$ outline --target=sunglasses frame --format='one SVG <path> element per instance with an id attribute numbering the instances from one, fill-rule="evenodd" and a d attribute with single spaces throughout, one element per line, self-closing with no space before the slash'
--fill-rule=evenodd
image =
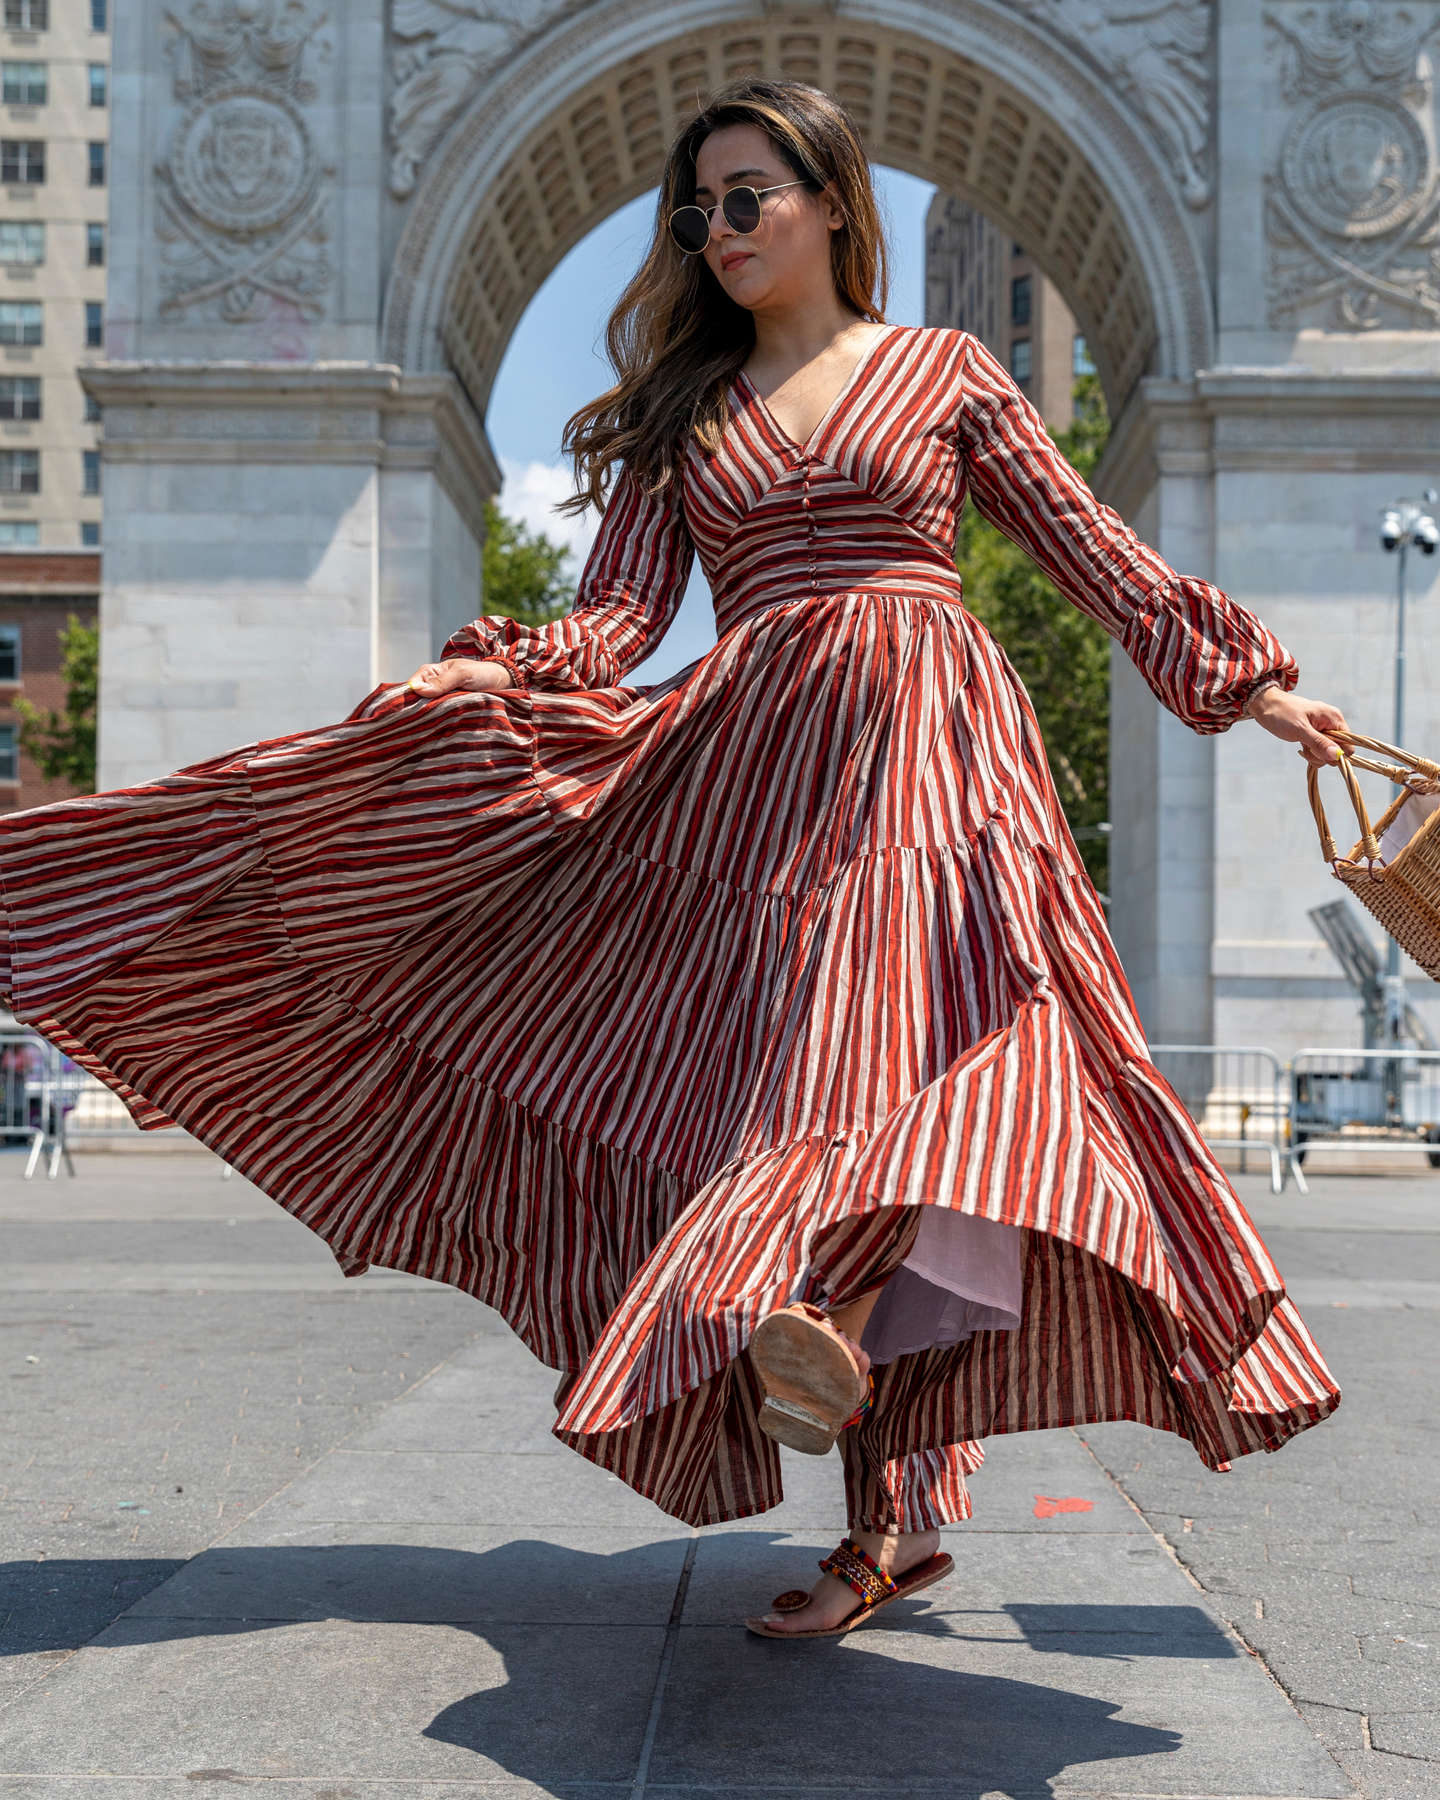
<path id="1" fill-rule="evenodd" d="M 709 244 L 713 230 L 713 214 L 719 209 L 727 224 L 739 235 L 752 235 L 763 221 L 763 200 L 768 194 L 799 186 L 811 187 L 813 183 L 808 178 L 800 178 L 791 182 L 760 189 L 744 185 L 731 188 L 717 205 L 705 208 L 694 202 L 674 210 L 670 215 L 668 226 L 672 241 L 684 256 L 702 255 Z M 705 243 L 693 251 L 681 243 L 675 229 L 675 221 L 681 214 L 698 211 L 704 217 L 706 230 Z M 732 219 L 725 209 L 732 197 L 741 194 L 754 195 L 758 215 L 753 225 L 742 226 Z"/>

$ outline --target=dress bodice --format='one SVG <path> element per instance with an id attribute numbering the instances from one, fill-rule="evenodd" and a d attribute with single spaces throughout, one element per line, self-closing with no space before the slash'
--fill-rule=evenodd
<path id="1" fill-rule="evenodd" d="M 954 562 L 956 519 L 965 494 L 954 409 L 925 391 L 926 345 L 903 343 L 922 335 L 891 327 L 872 343 L 803 447 L 786 435 L 753 385 L 742 373 L 730 391 L 730 421 L 722 447 L 712 456 L 692 447 L 685 468 L 683 503 L 686 524 L 712 591 L 720 635 L 779 600 L 856 591 L 922 593 L 960 605 L 963 593 Z"/>
<path id="2" fill-rule="evenodd" d="M 953 559 L 957 517 L 968 494 L 983 515 L 1027 551 L 1062 594 L 1120 643 L 1163 704 L 1198 732 L 1221 732 L 1240 717 L 1251 694 L 1268 680 L 1294 687 L 1295 662 L 1261 622 L 1206 581 L 1180 575 L 1094 496 L 1054 443 L 1040 416 L 995 358 L 973 337 L 957 331 L 892 327 L 876 338 L 806 445 L 789 439 L 743 374 L 731 389 L 728 427 L 714 453 L 689 450 L 679 494 L 647 492 L 627 476 L 613 491 L 570 616 L 542 628 L 483 618 L 455 635 L 443 654 L 505 657 L 519 681 L 536 689 L 613 688 L 653 651 L 678 609 L 697 550 L 713 589 L 721 639 L 774 608 L 872 592 L 960 606 L 963 592 Z"/>

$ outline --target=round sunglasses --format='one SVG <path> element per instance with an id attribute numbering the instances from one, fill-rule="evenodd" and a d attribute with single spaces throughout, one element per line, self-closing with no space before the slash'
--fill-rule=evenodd
<path id="1" fill-rule="evenodd" d="M 762 200 L 766 195 L 797 186 L 810 186 L 810 182 L 799 180 L 759 190 L 747 185 L 731 188 L 718 206 L 726 222 L 737 234 L 748 235 L 756 231 L 762 220 Z M 697 255 L 705 250 L 710 240 L 712 219 L 716 207 L 704 208 L 695 203 L 678 209 L 670 215 L 669 227 L 672 238 L 682 252 L 688 255 Z"/>

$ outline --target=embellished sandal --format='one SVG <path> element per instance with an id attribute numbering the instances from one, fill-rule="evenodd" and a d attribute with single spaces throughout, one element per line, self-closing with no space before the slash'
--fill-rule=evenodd
<path id="1" fill-rule="evenodd" d="M 751 1359 L 761 1380 L 765 1397 L 757 1420 L 762 1431 L 778 1443 L 807 1454 L 824 1455 L 831 1450 L 840 1431 L 857 1422 L 873 1403 L 873 1377 L 868 1382 L 839 1331 L 820 1308 L 801 1302 L 772 1313 L 760 1322 L 750 1340 Z"/>
<path id="2" fill-rule="evenodd" d="M 746 1620 L 747 1627 L 752 1633 L 771 1638 L 804 1639 L 840 1636 L 867 1622 L 875 1613 L 894 1600 L 906 1597 L 944 1578 L 954 1569 L 953 1557 L 941 1552 L 897 1578 L 892 1578 L 854 1541 L 846 1538 L 832 1555 L 818 1563 L 822 1572 L 836 1576 L 861 1597 L 860 1607 L 833 1628 L 792 1632 L 777 1629 L 758 1616 Z M 773 1611 L 783 1613 L 798 1611 L 809 1602 L 810 1594 L 796 1588 L 777 1597 L 772 1603 Z"/>

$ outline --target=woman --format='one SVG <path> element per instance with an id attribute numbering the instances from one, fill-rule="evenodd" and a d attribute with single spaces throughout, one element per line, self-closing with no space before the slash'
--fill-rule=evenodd
<path id="1" fill-rule="evenodd" d="M 1330 760 L 1339 711 L 1294 696 L 1295 663 L 1259 623 L 1205 583 L 1178 577 L 1090 496 L 1005 373 L 973 338 L 885 326 L 882 240 L 862 149 L 843 111 L 803 84 L 741 81 L 681 132 L 667 164 L 654 244 L 610 323 L 618 385 L 570 423 L 582 500 L 609 500 L 573 615 L 544 629 L 481 618 L 400 689 L 381 689 L 344 725 L 251 748 L 146 787 L 6 819 L 3 874 L 16 1010 L 124 1094 L 143 1125 L 180 1121 L 327 1239 L 347 1271 L 381 1263 L 452 1282 L 494 1305 L 561 1379 L 559 1437 L 693 1524 L 757 1514 L 781 1498 L 776 1442 L 843 1452 L 849 1535 L 818 1584 L 750 1625 L 769 1636 L 839 1632 L 946 1571 L 937 1529 L 967 1514 L 983 1434 L 1126 1416 L 1187 1435 L 1210 1467 L 1280 1442 L 1331 1412 L 1339 1397 L 1260 1242 L 1184 1110 L 1152 1067 L 1096 899 L 1065 827 L 1028 701 L 1008 661 L 962 605 L 952 542 L 965 492 L 1126 648 L 1165 705 L 1201 732 L 1250 716 L 1313 760 Z M 714 589 L 720 642 L 700 663 L 648 691 L 620 686 L 672 619 L 697 550 Z"/>

